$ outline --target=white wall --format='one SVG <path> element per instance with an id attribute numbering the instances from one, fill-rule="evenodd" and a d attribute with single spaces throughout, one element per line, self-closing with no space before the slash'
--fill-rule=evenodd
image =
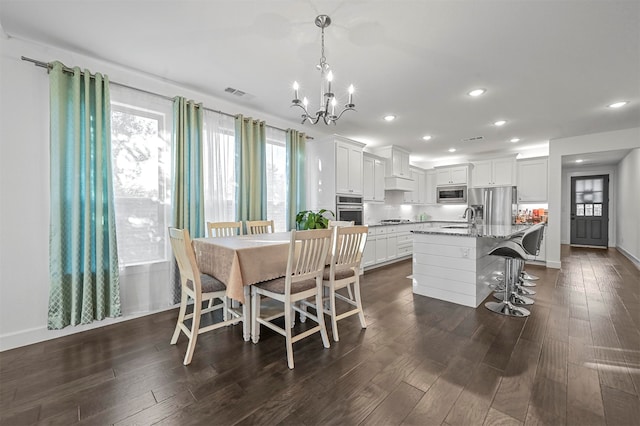
<path id="1" fill-rule="evenodd" d="M 618 209 L 616 213 L 617 227 L 616 235 L 618 248 L 635 262 L 640 268 L 640 226 L 639 222 L 640 212 L 640 149 L 633 149 L 618 165 L 617 181 L 618 199 Z"/>
<path id="2" fill-rule="evenodd" d="M 549 217 L 547 231 L 547 267 L 560 268 L 561 264 L 560 257 L 562 206 L 562 185 L 554 185 L 553 182 L 562 182 L 562 157 L 566 155 L 600 152 L 622 149 L 634 149 L 640 147 L 640 127 L 628 129 L 551 140 L 549 150 Z"/>
<path id="3" fill-rule="evenodd" d="M 21 55 L 46 62 L 59 60 L 69 66 L 77 66 L 108 75 L 112 81 L 171 97 L 179 95 L 201 101 L 207 107 L 233 114 L 239 113 L 263 119 L 270 125 L 285 128 L 291 127 L 303 130 L 297 122 L 286 122 L 245 106 L 191 90 L 163 79 L 74 53 L 0 35 L 0 153 L 0 351 L 97 327 L 170 307 L 167 264 L 158 264 L 129 268 L 121 272 L 121 297 L 124 317 L 116 321 L 108 319 L 85 326 L 71 327 L 56 331 L 46 330 L 49 283 L 48 265 L 49 191 L 49 100 L 48 76 L 46 71 L 20 59 Z M 316 128 L 304 128 L 308 132 L 312 129 L 314 138 L 324 136 Z"/>
<path id="4" fill-rule="evenodd" d="M 616 227 L 617 196 L 616 165 L 609 165 L 607 166 L 597 166 L 581 168 L 573 167 L 563 167 L 562 174 L 562 196 L 561 219 L 561 244 L 570 244 L 570 229 L 571 225 L 570 221 L 571 207 L 571 178 L 577 176 L 602 175 L 609 175 L 609 205 L 608 214 L 609 218 L 608 229 L 608 247 L 616 247 L 616 237 L 615 233 Z"/>

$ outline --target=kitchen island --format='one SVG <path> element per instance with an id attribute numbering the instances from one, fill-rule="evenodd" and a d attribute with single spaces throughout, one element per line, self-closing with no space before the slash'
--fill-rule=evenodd
<path id="1" fill-rule="evenodd" d="M 504 270 L 504 258 L 487 255 L 499 242 L 527 229 L 531 225 L 480 225 L 454 224 L 414 231 L 413 246 L 413 293 L 476 308 L 493 291 L 489 284 L 495 284 L 498 273 Z"/>

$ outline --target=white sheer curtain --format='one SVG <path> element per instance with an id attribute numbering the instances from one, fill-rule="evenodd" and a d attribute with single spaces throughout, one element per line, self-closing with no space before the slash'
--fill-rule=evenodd
<path id="1" fill-rule="evenodd" d="M 220 221 L 236 221 L 236 182 L 235 159 L 235 132 L 234 117 L 204 109 L 204 147 L 203 152 L 205 212 L 205 221 L 215 222 Z"/>
<path id="2" fill-rule="evenodd" d="M 287 205 L 287 181 L 286 158 L 286 132 L 282 130 L 267 126 L 266 129 L 266 163 L 267 185 L 267 218 L 274 221 L 275 230 L 279 232 L 286 231 Z"/>

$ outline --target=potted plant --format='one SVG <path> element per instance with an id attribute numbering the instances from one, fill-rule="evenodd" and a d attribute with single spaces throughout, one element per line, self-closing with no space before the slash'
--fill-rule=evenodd
<path id="1" fill-rule="evenodd" d="M 299 230 L 320 229 L 324 229 L 328 227 L 329 219 L 335 218 L 335 214 L 331 211 L 326 209 L 321 209 L 316 212 L 309 210 L 301 211 L 297 213 L 296 217 L 297 229 Z"/>

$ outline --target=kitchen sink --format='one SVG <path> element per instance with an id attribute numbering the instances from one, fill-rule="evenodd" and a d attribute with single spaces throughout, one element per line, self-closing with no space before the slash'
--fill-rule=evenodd
<path id="1" fill-rule="evenodd" d="M 440 228 L 447 229 L 467 229 L 472 225 L 468 224 L 463 224 L 459 225 L 449 225 L 443 226 Z"/>

